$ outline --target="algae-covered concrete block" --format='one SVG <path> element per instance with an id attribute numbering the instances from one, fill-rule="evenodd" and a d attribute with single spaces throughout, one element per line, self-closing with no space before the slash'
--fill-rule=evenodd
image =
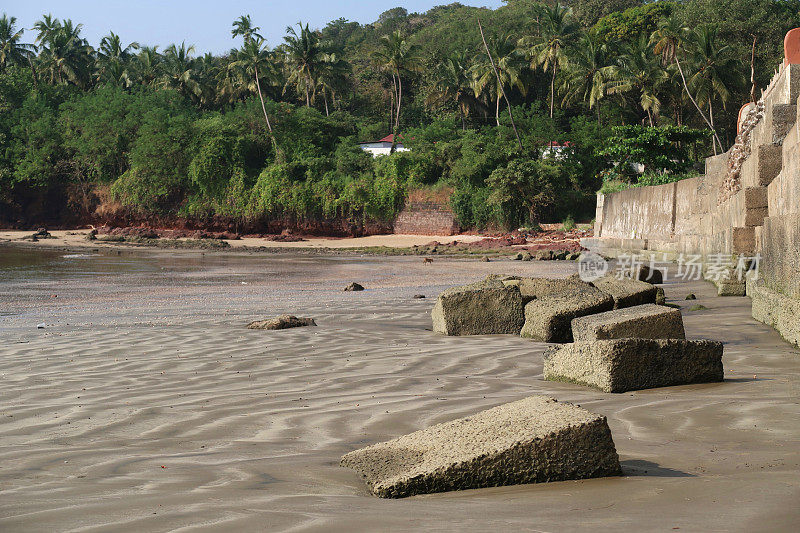
<path id="1" fill-rule="evenodd" d="M 552 347 L 544 355 L 544 376 L 545 380 L 570 382 L 597 388 L 606 392 L 618 393 L 627 391 L 695 383 L 716 382 L 723 380 L 723 343 L 708 340 L 692 341 L 676 339 L 648 339 L 627 338 L 620 339 L 579 342 L 559 347 Z"/>
<path id="2" fill-rule="evenodd" d="M 571 321 L 575 318 L 611 310 L 614 306 L 614 299 L 609 295 L 585 283 L 585 286 L 533 300 L 525 305 L 525 322 L 521 332 L 521 336 L 545 342 L 563 343 L 572 341 Z"/>
<path id="3" fill-rule="evenodd" d="M 655 303 L 657 295 L 657 287 L 645 282 L 632 279 L 627 277 L 620 279 L 614 276 L 609 275 L 592 281 L 591 284 L 598 289 L 612 296 L 614 303 L 614 309 L 617 309 L 650 303 Z"/>
<path id="4" fill-rule="evenodd" d="M 685 339 L 685 332 L 680 310 L 653 304 L 644 305 L 610 311 L 574 319 L 571 324 L 573 337 L 576 342 L 606 339 L 633 338 L 662 339 Z"/>
<path id="5" fill-rule="evenodd" d="M 524 307 L 519 288 L 515 286 L 507 286 L 496 280 L 489 280 L 482 282 L 449 289 L 440 294 L 432 311 L 433 331 L 451 336 L 466 335 L 499 334 L 519 334 L 524 322 Z"/>
<path id="6" fill-rule="evenodd" d="M 576 406 L 540 396 L 535 396 L 493 408 L 474 415 L 438 425 L 346 454 L 340 464 L 361 473 L 374 495 L 387 498 L 396 498 L 428 493 L 511 485 L 621 475 L 621 468 L 606 418 Z"/>

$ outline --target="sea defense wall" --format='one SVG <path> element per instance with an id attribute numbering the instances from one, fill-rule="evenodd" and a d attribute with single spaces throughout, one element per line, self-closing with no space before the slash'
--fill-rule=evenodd
<path id="1" fill-rule="evenodd" d="M 584 242 L 589 247 L 611 253 L 615 251 L 652 251 L 690 255 L 730 254 L 736 256 L 760 256 L 759 272 L 760 279 L 747 284 L 747 293 L 753 300 L 753 317 L 777 328 L 790 342 L 800 345 L 800 205 L 800 121 L 798 115 L 800 92 L 800 55 L 793 52 L 800 49 L 800 28 L 787 33 L 785 41 L 786 58 L 759 101 L 742 107 L 736 144 L 727 153 L 708 158 L 704 175 L 670 184 L 632 189 L 609 195 L 598 195 L 595 224 L 595 237 Z"/>
<path id="2" fill-rule="evenodd" d="M 433 202 L 409 202 L 398 215 L 394 223 L 394 233 L 399 234 L 434 235 L 457 235 L 460 229 L 455 219 L 454 213 L 447 207 Z"/>

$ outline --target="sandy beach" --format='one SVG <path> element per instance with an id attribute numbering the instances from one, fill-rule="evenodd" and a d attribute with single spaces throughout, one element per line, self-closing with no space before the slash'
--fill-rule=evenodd
<path id="1" fill-rule="evenodd" d="M 23 248 L 0 245 L 0 531 L 344 531 L 567 531 L 571 530 L 682 531 L 794 531 L 800 517 L 800 354 L 770 328 L 751 319 L 748 298 L 718 298 L 711 283 L 667 283 L 667 300 L 683 306 L 687 336 L 725 341 L 725 383 L 664 388 L 612 395 L 573 385 L 542 381 L 542 355 L 547 345 L 512 336 L 444 337 L 431 332 L 430 310 L 440 290 L 498 273 L 532 276 L 568 276 L 576 265 L 566 261 L 517 262 L 438 257 L 429 265 L 417 257 L 370 257 L 281 254 L 257 256 L 235 253 L 115 249 L 93 245 L 82 251 L 60 251 L 53 246 L 70 245 L 65 236 Z M 624 471 L 623 477 L 465 491 L 391 500 L 374 498 L 354 472 L 337 465 L 342 453 L 534 394 L 549 395 L 607 416 Z M 318 327 L 279 331 L 247 330 L 246 323 L 286 312 L 315 318 Z M 355 280 L 368 290 L 348 294 L 341 290 Z M 687 311 L 695 303 L 706 305 L 706 311 Z M 699 300 L 683 300 L 691 291 Z M 434 238 L 416 237 L 421 245 Z"/>

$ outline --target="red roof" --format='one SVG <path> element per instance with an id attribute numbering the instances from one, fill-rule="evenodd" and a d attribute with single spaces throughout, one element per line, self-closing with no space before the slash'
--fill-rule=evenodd
<path id="1" fill-rule="evenodd" d="M 390 134 L 376 142 L 385 142 L 390 143 L 394 142 L 394 134 Z M 399 135 L 399 141 L 401 141 L 403 137 L 402 135 Z"/>
<path id="2" fill-rule="evenodd" d="M 552 142 L 547 143 L 549 147 L 553 148 L 560 147 L 570 147 L 574 144 L 570 141 L 568 141 L 561 143 L 554 141 L 550 141 Z"/>

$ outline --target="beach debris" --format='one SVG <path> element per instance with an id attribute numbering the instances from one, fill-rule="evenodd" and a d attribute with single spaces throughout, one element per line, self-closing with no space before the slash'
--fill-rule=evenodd
<path id="1" fill-rule="evenodd" d="M 37 325 L 37 329 L 43 329 L 47 326 L 46 325 L 45 323 L 41 323 Z"/>
<path id="2" fill-rule="evenodd" d="M 685 297 L 685 300 L 696 300 L 697 298 L 695 294 L 691 293 Z"/>
<path id="3" fill-rule="evenodd" d="M 723 346 L 721 342 L 706 340 L 624 338 L 620 339 L 585 341 L 549 348 L 544 355 L 544 379 L 552 381 L 559 381 L 589 386 L 608 392 L 620 393 L 628 391 L 695 383 L 718 382 L 723 380 Z"/>
<path id="4" fill-rule="evenodd" d="M 431 313 L 434 331 L 447 335 L 518 334 L 524 322 L 524 307 L 518 286 L 506 286 L 500 280 L 486 280 L 486 281 L 448 289 L 440 294 Z"/>
<path id="5" fill-rule="evenodd" d="M 483 256 L 481 259 L 482 262 L 490 262 L 490 258 L 487 256 Z"/>
<path id="6" fill-rule="evenodd" d="M 361 291 L 365 290 L 363 286 L 358 283 L 354 282 L 350 284 L 343 290 L 346 292 L 350 292 Z"/>
<path id="7" fill-rule="evenodd" d="M 620 279 L 612 275 L 608 275 L 592 281 L 590 284 L 602 291 L 612 296 L 614 303 L 614 308 L 617 309 L 650 303 L 655 303 L 657 298 L 658 288 L 648 283 L 625 277 Z"/>
<path id="8" fill-rule="evenodd" d="M 687 310 L 694 312 L 697 311 L 700 311 L 708 309 L 707 307 L 701 304 L 697 304 L 692 306 Z"/>
<path id="9" fill-rule="evenodd" d="M 415 299 L 425 299 L 426 297 L 425 295 L 421 294 L 416 294 L 412 297 Z"/>
<path id="10" fill-rule="evenodd" d="M 525 304 L 535 299 L 540 298 L 573 290 L 579 290 L 589 285 L 576 278 L 557 279 L 547 278 L 535 278 L 511 276 L 505 276 L 491 275 L 486 279 L 498 279 L 506 285 L 515 285 L 519 287 L 521 295 Z"/>
<path id="11" fill-rule="evenodd" d="M 614 300 L 611 296 L 588 284 L 575 287 L 534 299 L 525 305 L 525 322 L 520 336 L 544 342 L 552 342 L 563 343 L 572 341 L 571 321 L 575 318 L 611 310 L 614 306 Z"/>
<path id="12" fill-rule="evenodd" d="M 644 305 L 609 311 L 602 313 L 576 318 L 571 323 L 572 334 L 575 342 L 590 341 L 604 339 L 637 338 L 658 339 L 685 339 L 685 333 L 681 311 L 654 304 Z"/>
<path id="13" fill-rule="evenodd" d="M 313 318 L 303 318 L 286 314 L 271 319 L 260 321 L 254 321 L 248 324 L 247 329 L 278 330 L 298 327 L 313 326 L 317 325 Z"/>
<path id="14" fill-rule="evenodd" d="M 619 460 L 606 418 L 574 405 L 541 396 L 535 396 L 503 405 L 463 418 L 440 424 L 385 442 L 351 452 L 342 457 L 340 464 L 360 473 L 374 495 L 385 498 L 398 498 L 421 494 L 499 486 L 622 475 Z"/>

